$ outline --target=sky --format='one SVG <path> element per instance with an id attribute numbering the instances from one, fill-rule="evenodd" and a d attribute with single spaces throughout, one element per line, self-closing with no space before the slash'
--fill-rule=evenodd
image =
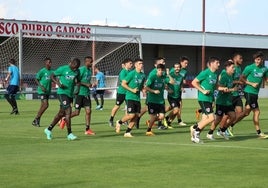
<path id="1" fill-rule="evenodd" d="M 177 30 L 202 31 L 202 0 L 0 0 L 0 18 L 22 20 L 55 22 L 70 23 L 89 24 L 93 25 L 126 26 L 144 28 L 167 29 Z M 267 13 L 268 5 L 268 0 L 206 0 L 206 31 L 211 32 L 237 33 L 250 34 L 257 34 L 268 35 Z"/>

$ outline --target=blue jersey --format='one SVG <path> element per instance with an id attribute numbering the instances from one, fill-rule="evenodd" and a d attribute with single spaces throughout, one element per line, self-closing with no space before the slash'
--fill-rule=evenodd
<path id="1" fill-rule="evenodd" d="M 19 70 L 17 67 L 18 66 L 12 65 L 8 67 L 8 71 L 10 74 L 10 83 L 8 84 L 13 85 L 19 86 L 20 79 Z"/>
<path id="2" fill-rule="evenodd" d="M 96 75 L 96 79 L 98 82 L 97 88 L 102 88 L 106 87 L 105 82 L 105 75 L 101 72 L 99 71 Z"/>

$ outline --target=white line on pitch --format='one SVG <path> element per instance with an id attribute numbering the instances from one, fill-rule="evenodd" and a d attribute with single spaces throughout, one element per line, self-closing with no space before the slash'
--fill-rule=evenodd
<path id="1" fill-rule="evenodd" d="M 160 145 L 168 145 L 179 146 L 183 146 L 202 147 L 208 147 L 221 148 L 225 148 L 240 149 L 261 150 L 268 151 L 268 148 L 259 147 L 255 147 L 239 146 L 221 145 L 214 145 L 205 143 L 203 144 L 193 144 L 195 143 L 188 144 L 176 143 L 158 142 L 149 142 L 143 141 L 145 142 L 130 140 L 126 140 L 128 139 L 134 139 L 132 138 L 125 138 L 127 139 L 123 141 L 121 140 L 102 140 L 100 141 L 116 142 L 126 143 L 143 144 Z M 97 140 L 99 141 L 101 140 Z"/>

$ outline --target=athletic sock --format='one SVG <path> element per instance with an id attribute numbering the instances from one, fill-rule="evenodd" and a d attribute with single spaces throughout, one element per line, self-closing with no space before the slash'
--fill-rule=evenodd
<path id="1" fill-rule="evenodd" d="M 257 134 L 261 134 L 261 130 L 256 130 Z"/>
<path id="2" fill-rule="evenodd" d="M 123 124 L 122 120 L 119 120 L 119 124 Z"/>
<path id="3" fill-rule="evenodd" d="M 147 128 L 147 132 L 151 132 L 151 128 Z"/>
<path id="4" fill-rule="evenodd" d="M 90 128 L 90 126 L 88 125 L 86 125 L 86 130 L 87 132 Z"/>
<path id="5" fill-rule="evenodd" d="M 198 126 L 195 130 L 198 132 L 201 132 L 201 130 Z"/>
<path id="6" fill-rule="evenodd" d="M 110 118 L 110 121 L 113 121 L 114 119 L 114 117 L 112 115 Z"/>
<path id="7" fill-rule="evenodd" d="M 130 133 L 132 129 L 128 127 L 126 131 L 126 133 Z"/>
<path id="8" fill-rule="evenodd" d="M 178 119 L 178 123 L 182 122 L 182 119 Z"/>
<path id="9" fill-rule="evenodd" d="M 51 130 L 55 127 L 53 125 L 49 125 L 48 130 L 53 131 Z"/>
<path id="10" fill-rule="evenodd" d="M 195 129 L 199 126 L 198 125 L 197 123 L 193 125 L 194 130 Z"/>
<path id="11" fill-rule="evenodd" d="M 202 111 L 202 109 L 199 109 L 198 112 L 201 113 Z"/>
<path id="12" fill-rule="evenodd" d="M 213 133 L 215 131 L 210 129 L 208 133 L 208 134 L 212 135 Z"/>
<path id="13" fill-rule="evenodd" d="M 232 124 L 229 126 L 234 127 L 235 124 Z"/>
<path id="14" fill-rule="evenodd" d="M 221 132 L 225 132 L 227 128 L 225 127 L 221 128 L 220 127 Z"/>
<path id="15" fill-rule="evenodd" d="M 72 133 L 71 128 L 67 128 L 68 135 Z"/>

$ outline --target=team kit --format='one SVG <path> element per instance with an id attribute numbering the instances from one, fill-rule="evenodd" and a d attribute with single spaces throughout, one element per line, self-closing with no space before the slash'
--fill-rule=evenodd
<path id="1" fill-rule="evenodd" d="M 197 91 L 197 100 L 200 106 L 198 109 L 195 108 L 197 123 L 191 125 L 189 130 L 191 143 L 203 143 L 200 136 L 207 126 L 211 126 L 207 130 L 206 137 L 210 140 L 215 140 L 214 133 L 226 140 L 233 136 L 233 127 L 251 112 L 253 113 L 253 122 L 256 132 L 256 137 L 266 139 L 268 136 L 261 131 L 259 119 L 260 111 L 258 101 L 258 94 L 262 85 L 263 80 L 268 81 L 268 69 L 264 64 L 264 55 L 260 50 L 253 55 L 252 63 L 248 65 L 242 70 L 243 56 L 238 53 L 234 53 L 230 59 L 222 63 L 224 68 L 219 71 L 220 63 L 220 59 L 216 57 L 209 57 L 207 61 L 207 67 L 203 70 L 192 80 L 191 84 Z M 111 115 L 107 119 L 108 125 L 114 128 L 115 134 L 120 134 L 122 125 L 127 125 L 123 135 L 126 138 L 133 138 L 132 129 L 139 129 L 140 120 L 143 115 L 148 114 L 149 118 L 146 122 L 147 128 L 145 136 L 155 136 L 152 128 L 165 129 L 172 129 L 175 122 L 182 126 L 186 125 L 182 120 L 181 114 L 182 106 L 182 94 L 187 86 L 186 78 L 187 74 L 187 67 L 190 62 L 186 56 L 182 56 L 172 67 L 167 68 L 165 64 L 165 58 L 161 57 L 156 58 L 154 62 L 154 67 L 146 76 L 144 72 L 144 66 L 142 58 L 133 60 L 129 58 L 124 59 L 122 63 L 122 68 L 119 74 L 118 81 L 118 85 L 115 104 L 111 110 Z M 51 86 L 53 81 L 58 86 L 57 93 L 60 105 L 59 110 L 49 125 L 43 132 L 48 140 L 53 140 L 52 131 L 55 125 L 59 124 L 62 129 L 67 128 L 67 140 L 76 140 L 77 136 L 72 133 L 71 118 L 79 115 L 82 108 L 85 108 L 85 135 L 95 135 L 95 133 L 91 128 L 91 100 L 90 95 L 92 94 L 97 105 L 96 110 L 102 110 L 105 90 L 105 76 L 99 69 L 97 65 L 93 66 L 93 59 L 90 55 L 84 58 L 83 66 L 79 58 L 74 58 L 66 65 L 60 66 L 55 70 L 51 69 L 52 60 L 49 58 L 44 58 L 44 67 L 38 71 L 36 75 L 37 91 L 41 100 L 41 105 L 32 123 L 33 126 L 40 127 L 40 120 L 43 114 L 48 109 L 48 102 L 51 91 Z M 119 119 L 115 121 L 114 118 L 121 105 L 125 105 L 126 113 Z M 17 105 L 12 113 L 19 114 Z M 145 97 L 145 104 L 141 99 L 141 92 Z M 96 81 L 92 82 L 92 77 L 93 73 L 96 77 Z M 167 95 L 167 102 L 165 102 L 164 92 L 166 91 Z M 6 97 L 8 101 L 12 95 L 7 94 Z M 99 102 L 97 96 L 100 96 L 101 101 Z M 246 102 L 243 104 L 243 96 Z"/>

